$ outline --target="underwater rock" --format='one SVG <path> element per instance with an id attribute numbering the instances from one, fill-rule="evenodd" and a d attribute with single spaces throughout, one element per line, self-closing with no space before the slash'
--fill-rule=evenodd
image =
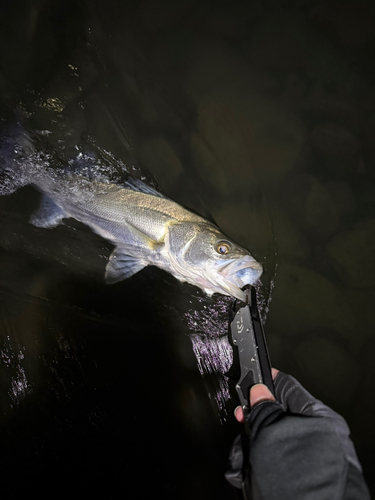
<path id="1" fill-rule="evenodd" d="M 238 15 L 238 12 L 234 12 L 232 7 L 228 3 L 225 7 L 230 7 L 226 9 L 215 8 L 215 11 L 211 13 L 206 21 L 207 25 L 206 29 L 208 33 L 221 39 L 225 39 L 239 41 L 245 40 L 249 33 L 248 24 L 246 18 Z"/>
<path id="2" fill-rule="evenodd" d="M 359 9 L 357 4 L 350 2 L 340 2 L 340 9 L 335 2 L 312 2 L 310 13 L 311 17 L 318 19 L 320 22 L 330 26 L 330 30 L 336 35 L 343 46 L 349 46 L 351 49 L 358 48 L 362 45 L 373 40 L 373 29 L 375 18 L 372 2 L 361 2 Z"/>
<path id="3" fill-rule="evenodd" d="M 305 128 L 296 116 L 269 98 L 264 97 L 247 81 L 241 82 L 228 82 L 214 89 L 203 98 L 198 107 L 197 132 L 192 135 L 191 145 L 193 159 L 198 167 L 200 176 L 209 184 L 214 186 L 224 196 L 241 190 L 244 182 L 248 185 L 251 191 L 261 185 L 274 185 L 294 167 L 299 157 L 305 137 Z"/>
<path id="4" fill-rule="evenodd" d="M 356 201 L 353 192 L 351 188 L 345 181 L 341 180 L 334 180 L 326 183 L 324 185 L 334 202 L 339 211 L 340 215 L 346 215 L 352 212 L 356 209 Z"/>
<path id="5" fill-rule="evenodd" d="M 137 152 L 139 159 L 146 167 L 149 171 L 159 179 L 163 180 L 161 187 L 166 189 L 177 181 L 183 173 L 184 169 L 179 158 L 169 142 L 163 136 L 155 136 L 144 141 L 140 146 Z"/>
<path id="6" fill-rule="evenodd" d="M 305 260 L 309 255 L 309 247 L 298 229 L 292 222 L 286 212 L 279 207 L 272 209 L 272 219 L 275 239 L 275 243 L 277 255 L 280 260 L 301 261 Z"/>
<path id="7" fill-rule="evenodd" d="M 186 58 L 186 71 L 183 82 L 186 93 L 193 102 L 198 106 L 212 90 L 226 83 L 233 82 L 238 84 L 242 82 L 244 88 L 248 87 L 248 92 L 254 92 L 255 90 L 262 95 L 267 96 L 272 96 L 279 95 L 282 89 L 281 83 L 278 79 L 259 70 L 255 71 L 249 65 L 248 61 L 240 55 L 239 51 L 232 50 L 229 44 L 204 40 L 200 40 L 198 43 L 192 44 Z"/>
<path id="8" fill-rule="evenodd" d="M 265 8 L 263 0 L 254 0 L 251 2 L 236 3 L 235 8 L 231 2 L 217 2 L 214 9 L 206 9 L 205 16 L 203 19 L 201 28 L 204 32 L 217 37 L 221 40 L 238 41 L 242 42 L 251 36 L 252 27 L 265 13 Z"/>
<path id="9" fill-rule="evenodd" d="M 326 238 L 338 229 L 340 220 L 339 210 L 327 189 L 312 175 L 304 173 L 296 176 L 287 182 L 284 193 L 287 207 L 291 217 L 295 220 L 302 231 L 313 237 Z"/>
<path id="10" fill-rule="evenodd" d="M 357 326 L 355 339 L 356 341 L 357 347 L 362 345 L 362 341 L 370 337 L 374 339 L 375 323 L 375 316 L 373 311 L 375 302 L 375 290 L 346 288 L 344 292 L 347 301 L 357 318 Z"/>
<path id="11" fill-rule="evenodd" d="M 310 27 L 306 21 L 302 13 L 275 9 L 253 31 L 252 38 L 248 51 L 251 63 L 257 67 L 282 70 L 301 71 L 308 77 L 315 79 L 326 79 L 343 71 L 347 65 L 346 61 L 327 39 L 321 34 Z"/>
<path id="12" fill-rule="evenodd" d="M 287 75 L 285 82 L 285 86 L 283 96 L 287 103 L 297 109 L 305 107 L 305 101 L 307 89 L 307 85 L 303 78 L 295 73 L 291 72 Z"/>
<path id="13" fill-rule="evenodd" d="M 370 217 L 375 215 L 375 183 L 370 181 L 368 178 L 363 178 L 363 182 L 358 185 L 356 192 L 359 206 L 364 212 L 365 216 Z"/>
<path id="14" fill-rule="evenodd" d="M 362 378 L 359 390 L 362 408 L 366 408 L 367 412 L 366 417 L 369 417 L 373 419 L 373 415 L 375 411 L 375 398 L 368 396 L 373 394 L 373 382 L 375 378 L 375 364 L 373 360 L 375 349 L 375 337 L 373 336 L 366 340 L 362 347 L 360 355 L 360 360 L 362 371 Z M 366 434 L 367 439 L 373 441 L 375 438 L 375 429 L 374 429 L 370 419 L 369 420 L 370 425 L 364 429 L 372 430 L 372 434 L 371 437 Z"/>
<path id="15" fill-rule="evenodd" d="M 337 273 L 344 284 L 350 287 L 359 288 L 375 288 L 375 260 L 374 256 L 375 240 L 375 219 L 358 222 L 352 229 L 342 231 L 333 237 L 331 241 L 327 244 L 327 252 Z"/>
<path id="16" fill-rule="evenodd" d="M 300 266 L 280 262 L 275 280 L 275 285 L 270 306 L 270 310 L 267 321 L 267 327 L 274 328 L 289 335 L 301 336 L 306 333 L 306 327 L 309 331 L 320 328 L 324 328 L 332 330 L 347 338 L 352 338 L 356 325 L 356 319 L 340 289 L 324 276 L 310 269 Z"/>
<path id="17" fill-rule="evenodd" d="M 213 90 L 215 87 L 220 86 L 227 81 L 236 80 L 242 80 L 249 76 L 249 68 L 246 66 L 246 62 L 238 53 L 234 51 L 224 43 L 214 43 L 205 41 L 201 41 L 190 47 L 186 62 L 187 68 L 183 84 L 189 97 L 195 104 L 199 104 L 206 94 Z"/>
<path id="18" fill-rule="evenodd" d="M 185 126 L 184 115 L 186 115 L 185 107 L 182 105 L 177 109 L 163 97 L 162 92 L 158 92 L 158 88 L 151 91 L 147 89 L 139 90 L 138 109 L 140 123 L 143 129 L 145 125 L 153 128 L 160 133 L 160 129 L 166 130 L 171 130 L 181 135 L 185 132 Z"/>
<path id="19" fill-rule="evenodd" d="M 323 335 L 310 338 L 302 341 L 294 351 L 293 356 L 299 367 L 301 375 L 304 384 L 313 395 L 331 405 L 337 405 L 346 404 L 351 401 L 358 386 L 360 375 L 359 365 L 354 360 L 339 343 L 325 337 Z"/>
<path id="20" fill-rule="evenodd" d="M 363 128 L 363 132 L 361 138 L 362 142 L 363 154 L 366 161 L 372 166 L 375 162 L 375 143 L 374 139 L 375 135 L 375 114 L 373 114 L 364 124 Z M 374 89 L 372 92 L 374 93 Z"/>
<path id="21" fill-rule="evenodd" d="M 143 0 L 139 6 L 139 15 L 146 26 L 153 31 L 163 29 L 172 28 L 183 20 L 185 16 L 189 15 L 197 0 L 181 0 L 177 2 L 171 2 L 168 0 L 159 0 L 157 3 L 152 0 Z"/>
<path id="22" fill-rule="evenodd" d="M 308 257 L 309 251 L 305 241 L 300 233 L 284 210 L 278 205 L 270 204 L 266 202 L 256 205 L 247 199 L 230 202 L 213 210 L 212 215 L 219 226 L 226 234 L 230 234 L 234 239 L 253 252 L 261 260 L 273 253 L 276 255 L 278 260 L 292 260 L 302 261 Z M 267 267 L 268 262 L 263 263 Z"/>
<path id="23" fill-rule="evenodd" d="M 273 245 L 272 225 L 271 214 L 267 212 L 267 207 L 262 203 L 254 204 L 249 201 L 247 197 L 241 199 L 231 200 L 226 200 L 226 203 L 219 205 L 212 210 L 212 215 L 215 221 L 224 233 L 230 235 L 236 241 L 245 247 L 251 249 L 253 255 L 257 255 L 262 258 L 267 255 L 269 247 Z"/>
<path id="24" fill-rule="evenodd" d="M 336 78 L 333 78 L 331 82 L 318 82 L 313 85 L 307 96 L 306 103 L 306 108 L 315 117 L 337 123 L 347 126 L 350 130 L 357 128 L 358 122 L 358 118 L 357 111 L 352 101 L 348 95 L 343 95 L 344 93 Z"/>
<path id="25" fill-rule="evenodd" d="M 349 130 L 342 126 L 337 124 L 327 122 L 316 126 L 312 132 L 311 137 L 311 143 L 324 167 L 337 175 L 344 174 L 358 170 L 360 159 L 360 145 L 356 137 Z"/>

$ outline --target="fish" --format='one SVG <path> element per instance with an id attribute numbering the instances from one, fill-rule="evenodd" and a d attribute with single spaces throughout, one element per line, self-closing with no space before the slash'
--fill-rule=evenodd
<path id="1" fill-rule="evenodd" d="M 40 208 L 31 216 L 30 222 L 37 227 L 51 229 L 62 223 L 64 219 L 73 218 L 82 223 L 114 245 L 105 270 L 105 282 L 112 284 L 129 278 L 148 266 L 155 266 L 169 273 L 179 280 L 198 287 L 209 295 L 219 293 L 245 301 L 245 295 L 242 289 L 245 285 L 253 285 L 257 283 L 263 271 L 262 265 L 245 249 L 224 234 L 216 224 L 173 201 L 139 179 L 131 178 L 121 184 L 95 179 L 75 173 L 60 175 L 42 165 L 35 167 L 36 159 L 30 160 L 30 155 L 23 154 L 21 159 L 13 160 L 13 166 L 23 170 L 21 185 L 32 184 L 42 193 Z M 9 165 L 9 155 L 0 155 L 0 162 L 6 160 L 8 172 L 13 167 Z"/>

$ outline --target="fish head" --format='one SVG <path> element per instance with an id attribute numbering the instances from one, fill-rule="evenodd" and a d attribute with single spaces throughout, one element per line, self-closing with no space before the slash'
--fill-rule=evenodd
<path id="1" fill-rule="evenodd" d="M 232 296 L 244 301 L 246 296 L 241 289 L 246 285 L 254 285 L 260 277 L 263 271 L 262 265 L 254 259 L 248 251 L 230 239 L 212 224 L 208 223 L 181 223 L 171 227 L 169 233 L 169 251 L 175 276 L 182 280 L 203 288 L 208 294 L 217 293 Z"/>

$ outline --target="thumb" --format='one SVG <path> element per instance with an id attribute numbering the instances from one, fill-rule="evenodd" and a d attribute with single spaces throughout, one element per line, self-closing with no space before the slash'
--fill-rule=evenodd
<path id="1" fill-rule="evenodd" d="M 263 384 L 257 384 L 253 386 L 252 385 L 250 392 L 250 406 L 252 407 L 256 404 L 262 401 L 267 400 L 275 401 L 275 398 L 268 388 Z"/>
<path id="2" fill-rule="evenodd" d="M 258 403 L 266 400 L 275 401 L 275 398 L 268 388 L 263 384 L 257 384 L 252 386 L 250 390 L 250 404 L 251 408 Z M 243 423 L 245 419 L 242 407 L 239 406 L 234 409 L 234 415 L 238 422 Z"/>

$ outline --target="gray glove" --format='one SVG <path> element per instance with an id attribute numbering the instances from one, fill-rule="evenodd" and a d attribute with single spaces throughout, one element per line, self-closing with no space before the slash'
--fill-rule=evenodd
<path id="1" fill-rule="evenodd" d="M 227 479 L 234 487 L 250 490 L 254 499 L 291 499 L 296 500 L 335 499 L 348 498 L 361 500 L 370 498 L 362 474 L 362 470 L 352 442 L 349 437 L 350 431 L 344 419 L 338 414 L 315 398 L 292 376 L 279 372 L 274 382 L 276 401 L 262 401 L 254 406 L 246 417 L 250 432 L 237 437 L 230 452 L 230 469 L 226 474 Z M 247 482 L 250 486 L 244 488 Z"/>

